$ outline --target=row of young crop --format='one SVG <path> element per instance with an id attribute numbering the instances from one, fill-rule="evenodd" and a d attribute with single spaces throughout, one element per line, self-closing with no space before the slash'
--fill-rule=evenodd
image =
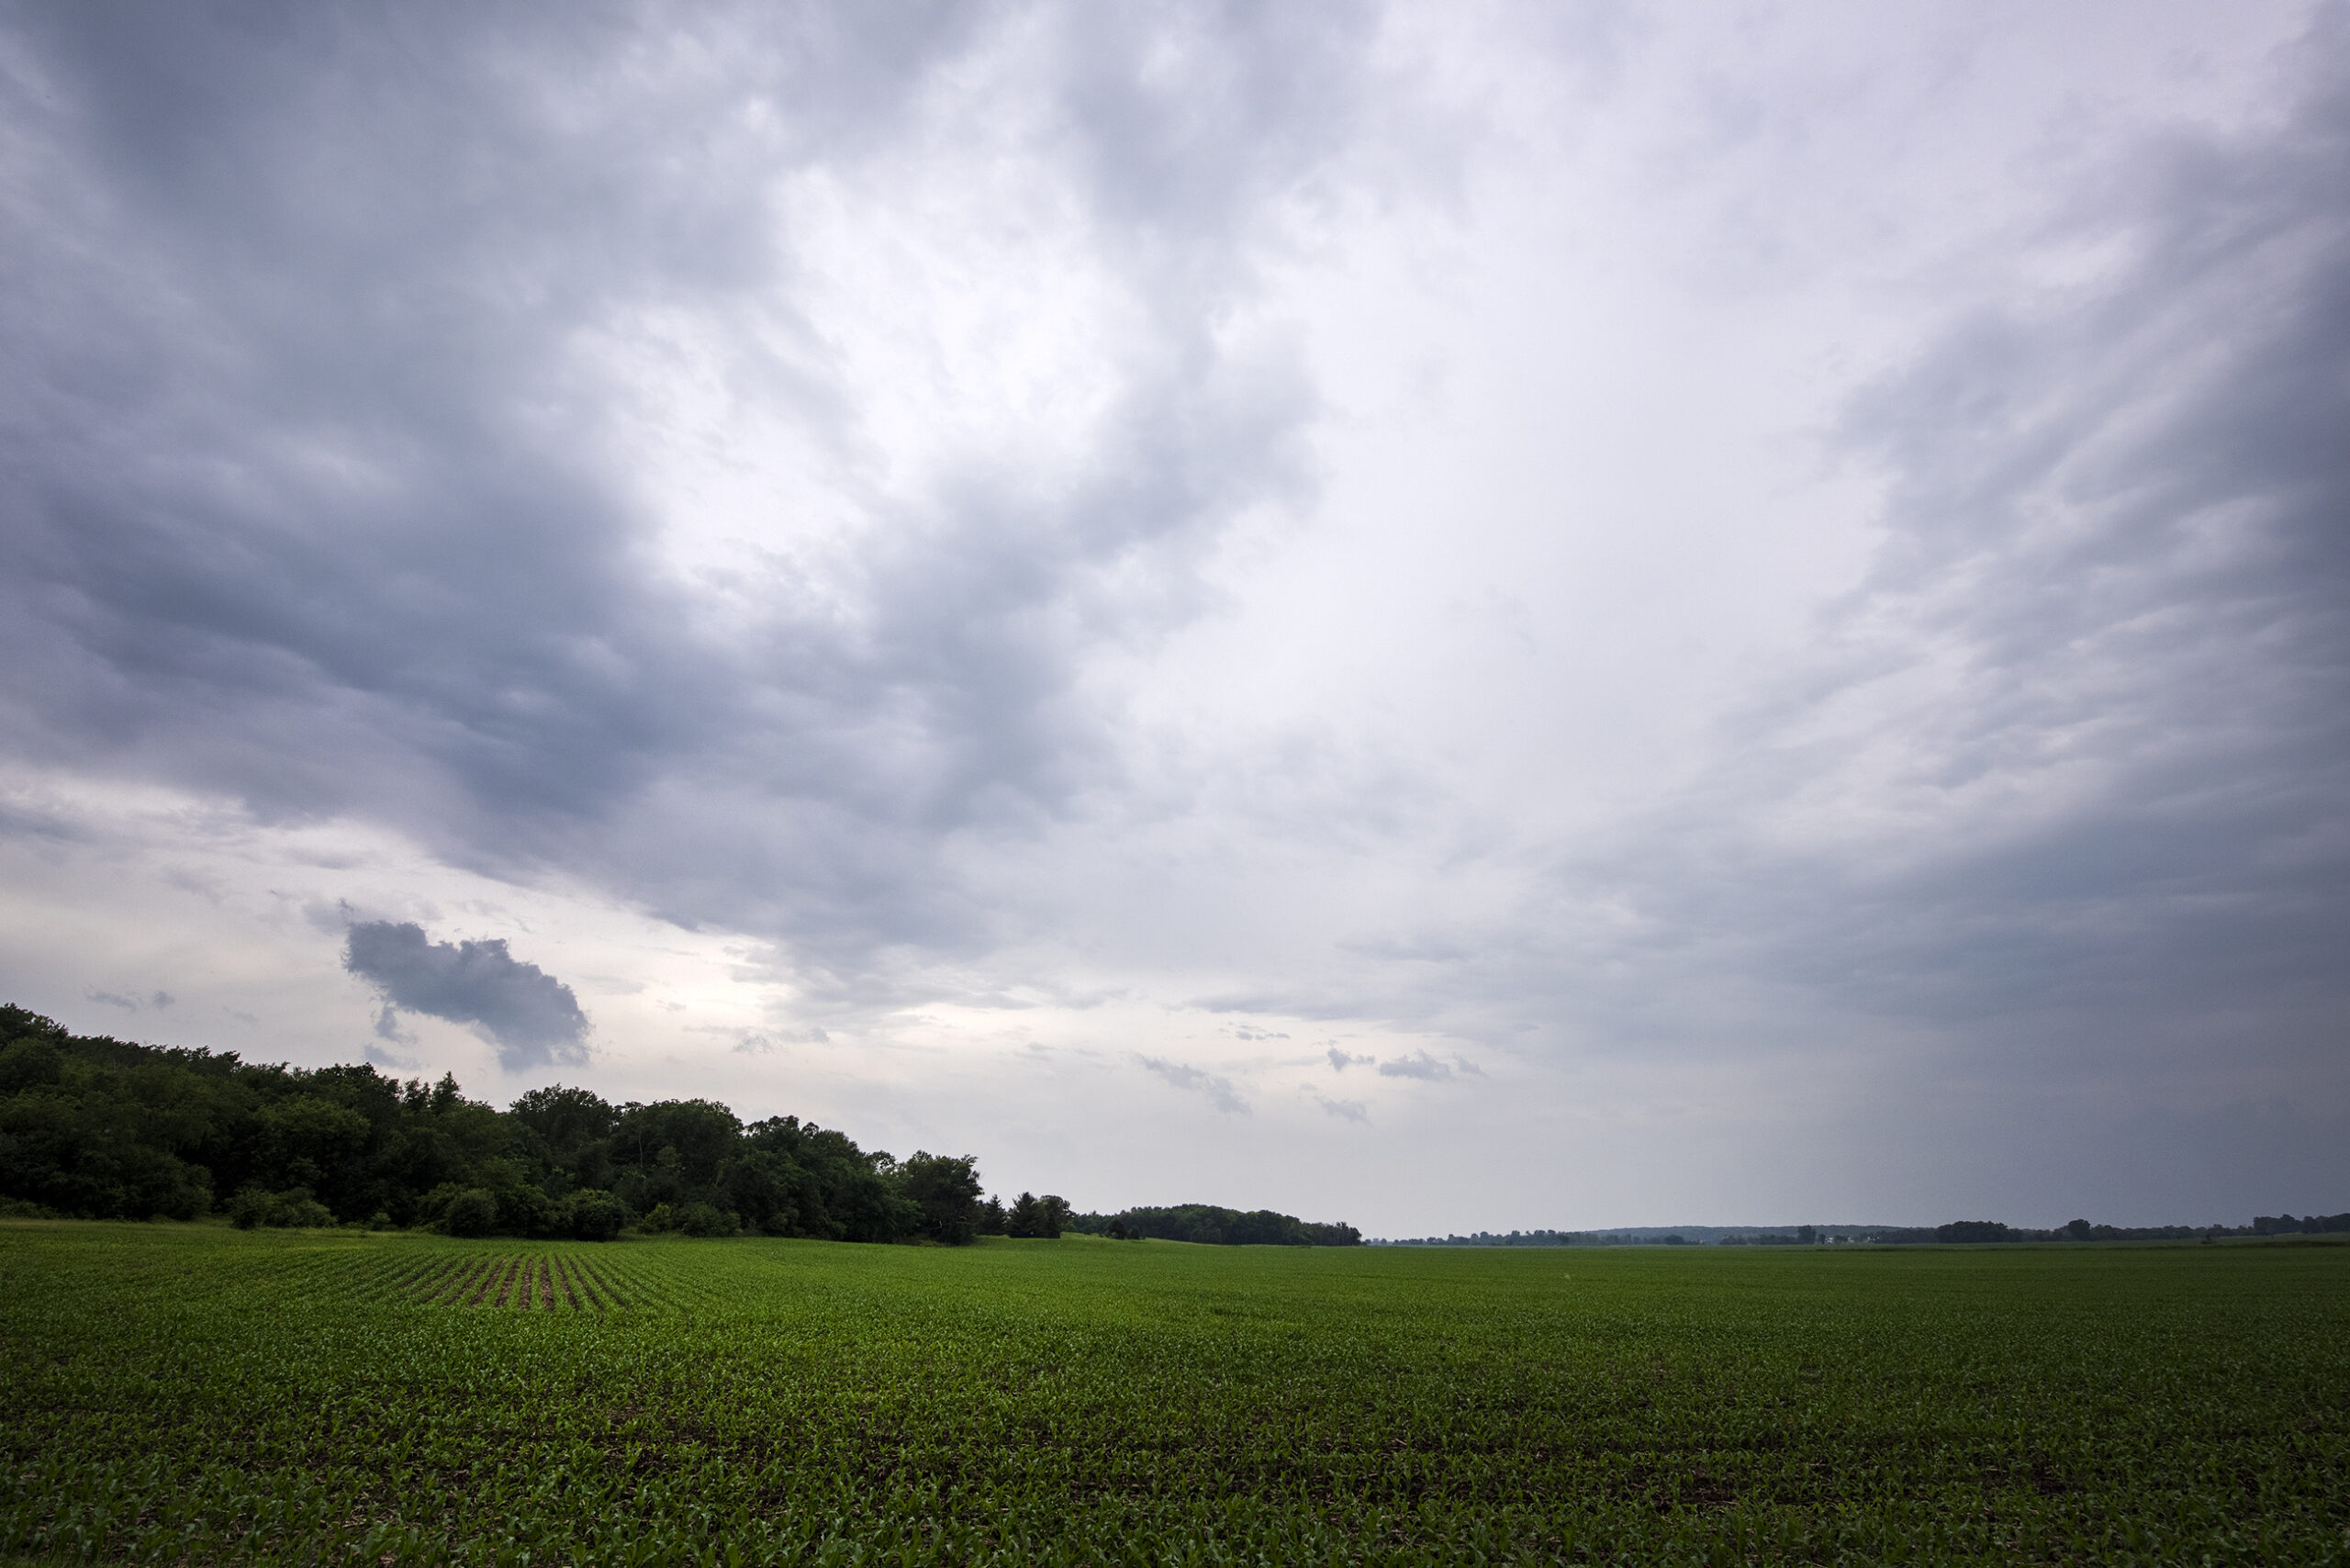
<path id="1" fill-rule="evenodd" d="M 715 1283 L 668 1248 L 641 1249 L 663 1257 L 641 1256 L 632 1248 L 572 1249 L 494 1253 L 435 1247 L 423 1253 L 397 1244 L 330 1260 L 299 1253 L 262 1260 L 243 1282 L 243 1288 L 292 1296 L 311 1295 L 375 1303 L 404 1302 L 526 1312 L 683 1311 L 704 1305 Z"/>
<path id="2" fill-rule="evenodd" d="M 412 1265 L 386 1282 L 391 1291 L 408 1299 L 430 1304 L 522 1311 L 599 1311 L 628 1306 L 628 1295 L 586 1260 L 556 1252 L 532 1255 L 430 1259 Z"/>

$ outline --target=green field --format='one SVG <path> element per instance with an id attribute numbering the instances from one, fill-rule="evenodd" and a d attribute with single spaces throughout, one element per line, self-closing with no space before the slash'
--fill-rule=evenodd
<path id="1" fill-rule="evenodd" d="M 630 1240 L 601 1247 L 164 1226 L 0 1224 L 0 1442 L 6 1446 L 0 1552 L 174 1562 L 1394 1563 L 1429 1562 L 2344 1562 L 2350 1553 L 2350 1247 L 1499 1249 L 1218 1249 L 1076 1238 L 956 1249 L 777 1241 Z"/>

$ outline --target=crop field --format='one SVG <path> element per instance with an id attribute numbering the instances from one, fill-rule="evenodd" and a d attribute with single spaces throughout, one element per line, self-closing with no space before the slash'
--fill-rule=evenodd
<path id="1" fill-rule="evenodd" d="M 2350 1247 L 1488 1249 L 1222 1249 L 1069 1238 L 952 1249 L 776 1241 L 626 1240 L 604 1246 L 33 1222 L 0 1224 L 0 1553 L 50 1561 L 546 1563 L 2086 1562 L 2350 1562 Z"/>

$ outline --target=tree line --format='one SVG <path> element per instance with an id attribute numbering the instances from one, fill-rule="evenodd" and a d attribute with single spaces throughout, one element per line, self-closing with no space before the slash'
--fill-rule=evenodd
<path id="1" fill-rule="evenodd" d="M 1087 1214 L 1073 1218 L 1072 1228 L 1117 1239 L 1161 1239 L 1215 1245 L 1353 1246 L 1363 1242 L 1360 1231 L 1348 1224 L 1307 1222 L 1269 1210 L 1242 1212 L 1210 1204 L 1184 1204 L 1167 1207 L 1132 1207 L 1114 1215 Z"/>
<path id="2" fill-rule="evenodd" d="M 1689 1235 L 1650 1229 L 1619 1233 L 1537 1230 L 1380 1240 L 1373 1245 L 1413 1247 L 1558 1247 L 1653 1245 L 1808 1246 L 1826 1243 L 1941 1244 L 2173 1240 L 2350 1232 L 2350 1214 L 2296 1217 L 2289 1214 L 2255 1217 L 2248 1226 L 2118 1226 L 2077 1218 L 2058 1228 L 2038 1229 L 1981 1220 L 1956 1221 L 1932 1226 L 1800 1226 L 1747 1232 L 1688 1226 Z"/>
<path id="3" fill-rule="evenodd" d="M 1378 1240 L 1376 1245 L 1400 1247 L 1571 1247 L 1688 1244 L 1689 1238 L 1679 1233 L 1606 1233 L 1539 1229 L 1502 1233 L 1485 1232 Z"/>
<path id="4" fill-rule="evenodd" d="M 698 1098 L 613 1105 L 587 1089 L 553 1086 L 525 1092 L 505 1112 L 464 1095 L 454 1079 L 397 1081 L 365 1064 L 311 1069 L 245 1063 L 236 1055 L 77 1035 L 22 1007 L 0 1004 L 0 1204 L 11 1212 L 139 1219 L 225 1214 L 239 1226 L 362 1225 L 434 1227 L 453 1234 L 610 1238 L 627 1226 L 709 1237 L 746 1233 L 866 1242 L 968 1243 L 980 1234 L 1058 1237 L 1072 1217 L 1065 1199 L 1024 1193 L 1009 1204 L 984 1194 L 975 1157 L 865 1150 L 845 1134 L 788 1115 L 745 1123 L 723 1103 Z"/>

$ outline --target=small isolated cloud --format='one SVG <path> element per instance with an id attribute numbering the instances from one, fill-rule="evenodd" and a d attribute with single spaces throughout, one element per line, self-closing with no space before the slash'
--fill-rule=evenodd
<path id="1" fill-rule="evenodd" d="M 130 1011 L 137 1011 L 140 1005 L 138 1002 L 122 994 L 107 991 L 93 991 L 86 993 L 86 999 L 93 1002 Z"/>
<path id="2" fill-rule="evenodd" d="M 1322 1110 L 1331 1115 L 1340 1119 L 1360 1124 L 1368 1122 L 1367 1106 L 1360 1101 L 1332 1098 L 1315 1093 L 1315 1098 Z"/>
<path id="3" fill-rule="evenodd" d="M 1348 1067 L 1354 1065 L 1371 1065 L 1376 1060 L 1372 1056 L 1349 1054 L 1333 1045 L 1326 1051 L 1326 1057 L 1335 1070 L 1343 1071 Z"/>
<path id="4" fill-rule="evenodd" d="M 1456 1074 L 1453 1067 L 1422 1050 L 1411 1056 L 1388 1059 L 1379 1063 L 1378 1071 L 1382 1076 L 1408 1078 L 1434 1081 L 1449 1080 Z"/>
<path id="5" fill-rule="evenodd" d="M 702 1031 L 733 1035 L 736 1040 L 732 1048 L 735 1054 L 758 1055 L 770 1054 L 785 1046 L 828 1043 L 830 1036 L 822 1028 L 812 1026 L 803 1031 L 778 1034 L 765 1030 L 740 1028 L 706 1028 Z"/>
<path id="6" fill-rule="evenodd" d="M 1178 1089 L 1203 1094 L 1214 1108 L 1224 1113 L 1247 1114 L 1250 1110 L 1230 1080 L 1185 1064 L 1144 1056 L 1137 1058 L 1145 1068 Z"/>
<path id="7" fill-rule="evenodd" d="M 1253 1042 L 1289 1039 L 1290 1036 L 1286 1033 L 1263 1030 L 1251 1025 L 1241 1025 L 1230 1027 L 1227 1032 L 1231 1036 L 1241 1040 Z"/>
<path id="8" fill-rule="evenodd" d="M 450 943 L 432 942 L 416 924 L 376 921 L 352 924 L 345 938 L 344 968 L 377 987 L 385 1001 L 375 1032 L 386 1039 L 400 1040 L 397 1014 L 402 1009 L 472 1026 L 497 1047 L 501 1067 L 511 1073 L 557 1061 L 584 1061 L 588 1021 L 569 987 L 533 965 L 513 959 L 503 938 Z"/>

